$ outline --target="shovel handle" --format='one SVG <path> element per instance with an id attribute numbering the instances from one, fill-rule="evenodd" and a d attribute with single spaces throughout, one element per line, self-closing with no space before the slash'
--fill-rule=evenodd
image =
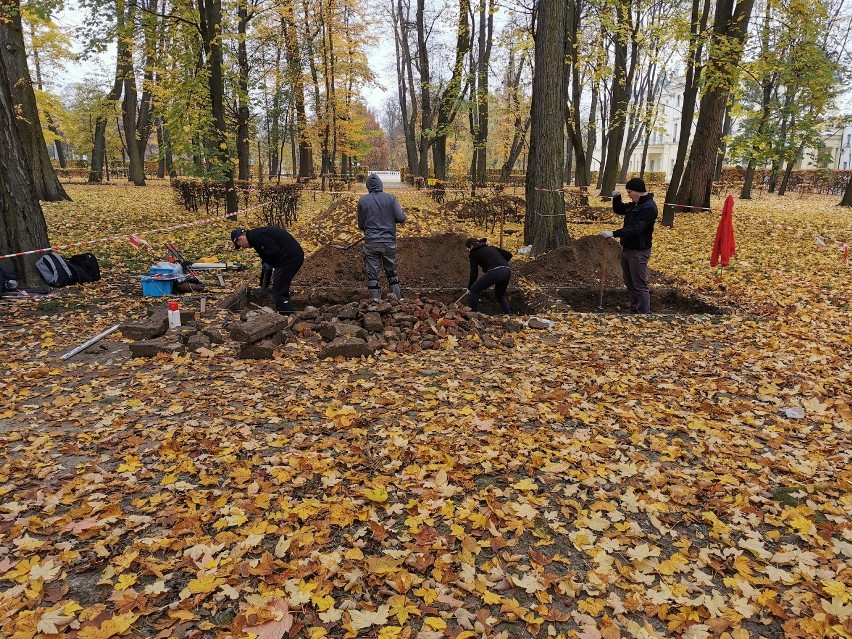
<path id="1" fill-rule="evenodd" d="M 466 290 L 465 291 L 459 298 L 455 300 L 454 304 L 459 304 L 463 298 L 464 299 L 468 294 L 469 292 L 470 291 Z"/>
<path id="2" fill-rule="evenodd" d="M 606 274 L 606 270 L 608 247 L 609 242 L 605 240 L 602 257 L 601 278 L 600 289 L 599 308 L 603 308 L 603 299 L 605 283 Z"/>

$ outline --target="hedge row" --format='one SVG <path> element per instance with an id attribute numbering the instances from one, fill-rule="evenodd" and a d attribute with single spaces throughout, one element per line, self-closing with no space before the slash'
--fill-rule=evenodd
<path id="1" fill-rule="evenodd" d="M 296 184 L 265 184 L 261 186 L 245 181 L 235 181 L 238 203 L 241 208 L 248 208 L 252 202 L 264 204 L 259 213 L 262 223 L 268 225 L 287 226 L 297 221 L 297 210 L 303 186 Z M 198 214 L 203 207 L 205 214 L 209 214 L 212 207 L 217 214 L 225 205 L 226 190 L 224 184 L 202 179 L 180 177 L 171 179 L 170 184 L 176 195 L 179 203 L 188 211 Z"/>
<path id="2" fill-rule="evenodd" d="M 843 194 L 852 176 L 852 170 L 811 169 L 793 170 L 787 185 L 787 191 L 801 191 L 837 195 Z M 745 167 L 736 166 L 723 168 L 720 182 L 733 183 L 742 183 L 745 173 Z M 762 168 L 755 170 L 753 184 L 755 188 L 768 186 L 771 173 L 769 169 Z M 776 183 L 776 189 L 779 188 L 784 174 L 779 174 Z"/>

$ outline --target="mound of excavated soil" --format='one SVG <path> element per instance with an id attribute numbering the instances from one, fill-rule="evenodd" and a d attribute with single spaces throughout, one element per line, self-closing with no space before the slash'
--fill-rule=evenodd
<path id="1" fill-rule="evenodd" d="M 567 244 L 540 256 L 536 259 L 520 263 L 515 268 L 516 274 L 534 283 L 545 286 L 562 286 L 568 288 L 595 288 L 599 286 L 604 247 L 607 253 L 606 280 L 607 286 L 618 286 L 622 280 L 619 258 L 620 248 L 615 240 L 603 238 L 597 235 L 574 238 Z"/>
<path id="2" fill-rule="evenodd" d="M 469 264 L 465 246 L 466 234 L 446 233 L 427 237 L 398 237 L 398 264 L 400 279 L 404 287 L 417 288 L 464 287 L 467 283 Z M 308 257 L 293 284 L 309 286 L 365 286 L 366 279 L 361 243 L 346 250 L 337 249 L 330 246 L 323 247 Z"/>
<path id="3" fill-rule="evenodd" d="M 621 271 L 618 257 L 620 249 L 616 241 L 594 235 L 572 239 L 568 244 L 532 260 L 515 259 L 510 262 L 514 272 L 512 286 L 518 286 L 520 276 L 538 285 L 595 289 L 600 285 L 600 275 L 604 246 L 607 246 L 606 282 L 608 287 L 621 286 Z M 465 243 L 467 236 L 459 233 L 447 233 L 428 237 L 398 238 L 398 265 L 402 286 L 407 289 L 457 287 L 463 288 L 468 284 L 469 264 Z M 358 244 L 345 251 L 327 245 L 308 257 L 294 282 L 297 286 L 316 287 L 364 287 L 365 279 L 362 245 Z"/>

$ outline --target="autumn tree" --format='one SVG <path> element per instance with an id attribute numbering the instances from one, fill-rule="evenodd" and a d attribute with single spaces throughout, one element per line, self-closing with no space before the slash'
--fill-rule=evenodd
<path id="1" fill-rule="evenodd" d="M 469 16 L 470 4 L 469 0 L 459 0 L 458 9 L 459 15 L 458 20 L 455 53 L 455 58 L 450 79 L 437 99 L 437 117 L 436 128 L 433 144 L 433 160 L 435 177 L 442 180 L 447 179 L 447 138 L 453 123 L 459 111 L 468 82 L 465 81 L 466 73 L 466 58 L 472 47 L 471 36 L 471 27 Z"/>
<path id="2" fill-rule="evenodd" d="M 0 254 L 8 254 L 40 249 L 50 246 L 45 220 L 34 184 L 33 173 L 28 164 L 27 156 L 16 121 L 15 111 L 16 105 L 9 86 L 11 81 L 6 72 L 5 56 L 0 56 L 0 149 L 0 245 Z M 39 275 L 35 266 L 36 256 L 27 256 L 15 259 L 20 281 L 24 287 L 39 282 Z"/>
<path id="3" fill-rule="evenodd" d="M 770 192 L 775 190 L 778 175 L 785 161 L 788 167 L 778 194 L 783 194 L 793 165 L 806 148 L 819 149 L 824 146 L 822 135 L 825 113 L 833 103 L 838 65 L 831 59 L 825 36 L 828 32 L 827 13 L 824 4 L 790 0 L 786 2 L 768 2 L 765 6 L 759 32 L 759 47 L 754 58 L 744 65 L 745 75 L 737 112 L 743 123 L 739 133 L 733 138 L 732 152 L 747 163 L 741 197 L 749 199 L 756 167 L 768 163 L 772 166 L 769 183 Z"/>
<path id="4" fill-rule="evenodd" d="M 600 191 L 607 194 L 614 188 L 618 174 L 622 148 L 627 121 L 629 101 L 639 60 L 639 33 L 641 22 L 632 5 L 632 0 L 614 0 L 614 22 L 612 26 L 613 49 L 614 55 L 612 80 L 610 92 L 610 110 L 606 154 L 599 182 Z"/>
<path id="5" fill-rule="evenodd" d="M 566 4 L 558 0 L 542 0 L 538 5 L 534 35 L 535 47 L 535 59 L 532 89 L 532 95 L 530 144 L 525 187 L 527 212 L 524 227 L 525 243 L 532 245 L 533 254 L 538 255 L 566 243 L 569 238 L 568 234 L 563 193 L 564 135 L 564 120 L 565 100 L 564 85 Z"/>
<path id="6" fill-rule="evenodd" d="M 32 66 L 35 77 L 35 92 L 38 108 L 42 121 L 42 129 L 48 144 L 53 144 L 60 168 L 67 167 L 66 146 L 61 129 L 62 114 L 65 110 L 58 96 L 47 89 L 52 72 L 65 70 L 65 64 L 72 56 L 70 35 L 55 24 L 50 15 L 37 11 L 29 10 L 29 4 L 23 8 L 25 24 L 28 29 L 29 40 L 28 47 L 32 57 Z"/>
<path id="7" fill-rule="evenodd" d="M 0 4 L 0 54 L 3 58 L 6 70 L 8 85 L 14 100 L 17 126 L 19 130 L 20 140 L 27 158 L 27 165 L 33 173 L 33 186 L 39 199 L 49 201 L 70 200 L 57 178 L 49 157 L 46 143 L 41 126 L 34 89 L 28 66 L 23 31 L 20 0 L 8 0 Z"/>
<path id="8" fill-rule="evenodd" d="M 460 0 L 456 6 L 461 15 L 454 15 L 442 4 L 431 4 L 423 0 L 396 0 L 392 8 L 392 14 L 397 60 L 398 97 L 405 136 L 408 168 L 411 175 L 429 177 L 429 153 L 438 139 L 440 147 L 432 153 L 438 164 L 434 167 L 437 175 L 445 175 L 448 169 L 446 149 L 446 138 L 458 111 L 472 69 L 461 66 L 467 51 L 468 57 L 473 50 L 474 37 L 470 3 Z M 483 38 L 482 46 L 477 45 L 477 58 L 482 55 L 482 62 L 487 66 L 486 57 L 491 54 L 488 35 L 489 13 L 478 4 Z M 452 50 L 452 57 L 445 55 L 441 40 L 445 34 L 441 27 L 447 24 L 456 25 L 455 46 Z M 477 106 L 467 114 L 477 120 L 471 126 L 481 137 L 486 115 L 487 105 Z M 488 93 L 486 79 L 480 82 L 480 99 Z M 446 15 L 453 15 L 453 20 L 447 20 Z M 467 61 L 469 67 L 475 66 Z"/>
<path id="9" fill-rule="evenodd" d="M 493 35 L 494 8 L 494 0 L 479 0 L 477 10 L 478 21 L 476 55 L 471 61 L 471 98 L 469 102 L 469 119 L 473 150 L 471 161 L 471 181 L 475 184 L 486 184 L 486 167 L 488 132 L 490 119 L 489 108 L 489 77 Z"/>
<path id="10" fill-rule="evenodd" d="M 679 129 L 680 133 L 674 166 L 665 197 L 665 202 L 674 202 L 681 180 L 691 139 L 692 128 L 704 64 L 704 52 L 707 26 L 712 4 L 710 0 L 691 0 L 691 10 L 688 22 L 675 27 L 681 32 L 686 34 L 687 49 L 685 59 L 685 71 Z M 674 208 L 666 206 L 663 211 L 662 222 L 670 226 L 674 220 Z"/>
<path id="11" fill-rule="evenodd" d="M 727 100 L 739 79 L 739 68 L 754 0 L 719 0 L 717 4 L 707 66 L 704 71 L 704 86 L 695 133 L 681 183 L 673 203 L 682 206 L 709 207 L 711 189 Z M 674 208 L 666 207 L 662 223 L 672 225 L 674 220 Z"/>
<path id="12" fill-rule="evenodd" d="M 506 57 L 503 76 L 502 91 L 497 94 L 498 102 L 498 133 L 494 151 L 503 159 L 500 172 L 500 181 L 504 183 L 508 180 L 523 149 L 527 143 L 531 118 L 528 92 L 532 68 L 533 43 L 525 26 L 509 24 L 501 36 Z"/>

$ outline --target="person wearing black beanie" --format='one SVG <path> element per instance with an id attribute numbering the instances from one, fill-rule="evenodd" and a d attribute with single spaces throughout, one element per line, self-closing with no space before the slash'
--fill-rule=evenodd
<path id="1" fill-rule="evenodd" d="M 304 252 L 298 241 L 288 231 L 276 226 L 267 226 L 248 230 L 239 227 L 231 232 L 231 237 L 235 250 L 243 248 L 253 248 L 261 259 L 264 270 L 268 265 L 272 270 L 272 293 L 278 312 L 282 314 L 291 314 L 296 311 L 290 299 L 291 295 L 290 284 L 304 262 Z"/>
<path id="2" fill-rule="evenodd" d="M 650 294 L 647 281 L 648 262 L 650 260 L 654 225 L 658 214 L 657 206 L 653 199 L 653 193 L 649 193 L 642 178 L 631 178 L 625 186 L 630 203 L 622 202 L 620 190 L 613 191 L 612 198 L 613 211 L 624 218 L 623 228 L 612 231 L 605 231 L 599 234 L 605 238 L 619 237 L 622 248 L 620 259 L 624 282 L 630 295 L 630 313 L 650 313 Z"/>

